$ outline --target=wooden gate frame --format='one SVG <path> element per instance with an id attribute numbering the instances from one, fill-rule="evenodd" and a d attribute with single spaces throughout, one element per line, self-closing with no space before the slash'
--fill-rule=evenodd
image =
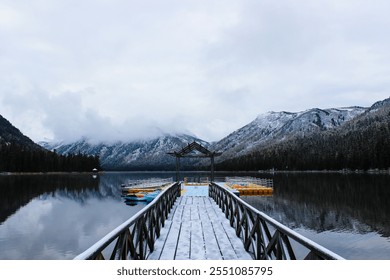
<path id="1" fill-rule="evenodd" d="M 169 152 L 166 154 L 176 157 L 176 181 L 180 181 L 180 158 L 186 157 L 189 158 L 210 158 L 211 162 L 211 181 L 214 181 L 214 157 L 219 156 L 223 153 L 219 152 L 211 151 L 204 147 L 200 144 L 195 141 L 192 142 L 180 150 L 178 151 Z M 196 150 L 202 154 L 189 154 L 192 152 Z"/>

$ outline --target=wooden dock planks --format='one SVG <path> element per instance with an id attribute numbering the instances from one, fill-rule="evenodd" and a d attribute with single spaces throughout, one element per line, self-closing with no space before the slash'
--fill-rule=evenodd
<path id="1" fill-rule="evenodd" d="M 225 259 L 229 260 L 236 259 L 252 259 L 250 255 L 244 250 L 241 240 L 235 236 L 234 228 L 231 228 L 229 222 L 213 200 L 206 196 L 181 196 L 177 200 L 169 216 L 165 226 L 161 231 L 161 237 L 155 241 L 155 249 L 148 257 L 148 259 L 159 260 L 216 260 Z"/>

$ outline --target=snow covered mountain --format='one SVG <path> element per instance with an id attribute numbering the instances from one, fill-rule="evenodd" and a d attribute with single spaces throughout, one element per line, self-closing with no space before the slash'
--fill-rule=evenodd
<path id="1" fill-rule="evenodd" d="M 292 137 L 309 135 L 314 132 L 323 131 L 335 128 L 363 113 L 368 108 L 358 107 L 349 107 L 345 108 L 320 109 L 316 108 L 300 112 L 269 112 L 258 116 L 255 120 L 243 127 L 235 131 L 226 137 L 212 145 L 210 149 L 224 152 L 217 160 L 223 160 L 228 158 L 245 154 L 261 145 L 265 146 L 269 144 L 282 141 Z"/>
<path id="2" fill-rule="evenodd" d="M 50 150 L 54 150 L 58 153 L 63 154 L 74 154 L 81 153 L 89 155 L 99 155 L 101 166 L 106 170 L 174 170 L 175 160 L 171 156 L 167 155 L 167 152 L 180 149 L 189 143 L 195 141 L 207 147 L 208 143 L 193 136 L 183 134 L 171 135 L 167 134 L 157 138 L 146 140 L 123 142 L 119 141 L 114 143 L 94 143 L 93 140 L 84 139 L 71 143 L 59 143 L 39 142 L 43 147 Z"/>
<path id="3" fill-rule="evenodd" d="M 216 161 L 220 161 L 249 153 L 258 147 L 286 140 L 292 137 L 309 135 L 314 132 L 329 130 L 338 127 L 366 111 L 366 108 L 358 107 L 349 107 L 336 109 L 312 109 L 300 112 L 269 112 L 258 116 L 255 120 L 219 141 L 210 145 L 205 141 L 185 134 L 175 135 L 165 135 L 153 139 L 127 142 L 103 143 L 94 143 L 93 140 L 83 139 L 73 143 L 55 143 L 41 142 L 40 145 L 49 150 L 54 150 L 58 153 L 65 154 L 71 153 L 75 154 L 80 153 L 91 155 L 99 155 L 101 166 L 107 170 L 175 170 L 175 161 L 167 152 L 180 149 L 192 142 L 196 141 L 213 151 L 223 152 L 222 156 L 216 158 Z M 183 165 L 208 164 L 207 160 L 185 160 Z"/>
<path id="4" fill-rule="evenodd" d="M 268 141 L 262 143 L 253 149 L 245 150 L 242 154 L 237 156 L 238 152 L 232 156 L 224 158 L 217 167 L 223 170 L 323 170 L 387 170 L 390 165 L 390 98 L 375 104 L 353 118 L 332 129 L 327 129 L 323 122 L 317 131 L 304 134 L 298 132 L 284 138 L 272 138 Z M 283 135 L 285 130 L 276 131 L 275 135 Z M 313 126 L 305 120 L 305 128 Z M 227 150 L 223 155 L 232 154 L 231 150 Z"/>

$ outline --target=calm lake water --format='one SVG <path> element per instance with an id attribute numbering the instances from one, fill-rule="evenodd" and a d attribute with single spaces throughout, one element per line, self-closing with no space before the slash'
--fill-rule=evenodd
<path id="1" fill-rule="evenodd" d="M 104 173 L 94 177 L 87 174 L 27 175 L 0 175 L 0 259 L 72 259 L 140 210 L 144 205 L 129 206 L 122 201 L 120 185 L 131 179 L 137 179 L 154 177 L 163 178 L 175 177 L 173 173 L 122 172 L 124 173 Z M 336 174 L 281 174 L 273 175 L 256 173 L 249 176 L 274 178 L 274 195 L 270 197 L 242 197 L 250 204 L 305 236 L 348 259 L 390 259 L 390 175 Z M 198 174 L 184 174 L 182 176 L 205 176 Z M 219 177 L 233 174 L 218 174 Z"/>

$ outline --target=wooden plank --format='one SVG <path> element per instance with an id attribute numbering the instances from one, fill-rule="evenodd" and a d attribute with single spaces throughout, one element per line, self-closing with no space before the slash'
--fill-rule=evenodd
<path id="1" fill-rule="evenodd" d="M 214 210 L 214 206 L 210 203 L 211 204 L 207 204 L 205 207 L 206 212 L 208 217 L 211 221 L 216 221 L 217 219 L 217 221 L 222 217 L 219 215 L 216 214 L 218 213 Z"/>
<path id="2" fill-rule="evenodd" d="M 185 204 L 187 205 L 182 205 L 183 209 L 183 213 L 181 218 L 180 221 L 190 221 L 191 219 L 191 205 L 189 205 Z"/>
<path id="3" fill-rule="evenodd" d="M 188 260 L 190 259 L 191 241 L 191 221 L 183 221 L 181 224 L 179 237 L 177 245 L 175 257 L 174 259 L 177 260 Z"/>
<path id="4" fill-rule="evenodd" d="M 180 230 L 181 224 L 181 223 L 176 222 L 172 222 L 172 225 L 167 236 L 164 246 L 160 255 L 158 259 L 163 260 L 174 260 L 175 258 L 176 251 L 178 244 L 178 239 L 180 234 L 181 228 Z"/>
<path id="5" fill-rule="evenodd" d="M 222 245 L 220 243 L 221 250 L 226 258 L 241 259 L 249 260 L 252 259 L 250 254 L 244 250 L 244 247 L 242 241 L 236 235 L 234 228 L 231 227 L 228 219 L 226 219 L 225 215 L 215 202 L 210 210 L 214 211 L 215 215 L 219 217 L 218 222 L 219 222 L 218 227 L 215 223 L 216 233 L 221 239 L 218 238 L 218 240 L 224 240 Z M 230 252 L 229 254 L 225 254 L 225 252 Z"/>
<path id="6" fill-rule="evenodd" d="M 166 243 L 168 236 L 172 226 L 172 221 L 169 221 L 167 220 L 164 227 L 162 229 L 160 233 L 160 237 L 155 241 L 154 246 L 154 251 L 150 253 L 147 257 L 148 260 L 159 260 L 162 252 Z"/>
<path id="7" fill-rule="evenodd" d="M 165 226 L 161 229 L 160 236 L 155 242 L 155 249 L 148 257 L 148 259 L 153 260 L 163 259 L 164 260 L 173 260 L 175 256 L 176 249 L 180 230 L 180 223 L 184 207 L 181 203 L 183 199 L 180 197 L 175 203 L 171 212 L 168 216 Z"/>
<path id="8" fill-rule="evenodd" d="M 172 220 L 175 215 L 176 209 L 177 211 L 177 206 L 181 204 L 182 197 L 179 197 L 175 202 L 170 213 L 168 215 L 167 220 Z"/>
<path id="9" fill-rule="evenodd" d="M 207 205 L 211 205 L 216 203 L 212 200 L 213 199 L 209 197 L 205 197 L 204 200 L 204 204 Z"/>
<path id="10" fill-rule="evenodd" d="M 224 214 L 221 210 L 216 203 L 210 200 L 210 206 L 206 208 L 208 215 L 213 222 L 212 224 L 215 236 L 224 259 L 251 259 L 251 257 L 243 248 L 241 240 L 235 236 L 235 232 L 233 228 L 230 227 L 229 221 L 225 218 Z"/>
<path id="11" fill-rule="evenodd" d="M 201 197 L 199 200 L 199 205 L 204 206 L 206 205 L 206 201 L 207 197 Z"/>
<path id="12" fill-rule="evenodd" d="M 191 219 L 192 221 L 196 221 L 200 220 L 199 210 L 199 206 L 195 204 L 196 205 L 191 205 L 190 207 L 191 215 Z"/>
<path id="13" fill-rule="evenodd" d="M 205 249 L 205 255 L 206 255 L 205 259 L 214 260 L 222 260 L 223 258 L 214 233 L 212 223 L 209 221 L 202 221 L 202 232 L 204 241 Z"/>
<path id="14" fill-rule="evenodd" d="M 193 201 L 193 197 L 192 196 L 188 196 L 187 198 L 186 196 L 186 205 L 192 205 Z"/>
<path id="15" fill-rule="evenodd" d="M 186 203 L 187 197 L 183 196 L 182 196 L 180 201 L 179 204 L 180 205 L 185 205 Z"/>
<path id="16" fill-rule="evenodd" d="M 236 236 L 235 231 L 230 225 L 228 220 L 226 218 L 226 222 L 222 222 L 221 224 L 227 236 L 236 255 L 237 259 L 242 260 L 252 260 L 252 258 L 250 254 L 244 250 L 244 246 L 242 240 Z"/>
<path id="17" fill-rule="evenodd" d="M 161 231 L 161 235 L 155 244 L 155 250 L 147 259 L 178 260 L 186 260 L 191 259 L 196 260 L 209 259 L 213 260 L 228 259 L 251 259 L 250 255 L 244 250 L 241 240 L 235 236 L 235 232 L 216 203 L 210 197 L 202 196 L 183 196 L 178 198 L 169 216 L 165 226 Z"/>
<path id="18" fill-rule="evenodd" d="M 178 205 L 177 206 L 175 212 L 172 218 L 172 221 L 179 222 L 181 222 L 185 206 L 185 205 L 180 204 Z"/>
<path id="19" fill-rule="evenodd" d="M 202 222 L 199 220 L 193 220 L 191 223 L 191 244 L 190 259 L 193 260 L 202 260 L 206 259 L 206 254 L 205 241 L 203 237 L 202 226 Z"/>
<path id="20" fill-rule="evenodd" d="M 237 258 L 237 257 L 223 228 L 220 222 L 216 221 L 212 223 L 212 227 L 214 232 L 215 237 L 217 241 L 219 249 L 221 253 L 223 259 L 232 260 Z"/>

